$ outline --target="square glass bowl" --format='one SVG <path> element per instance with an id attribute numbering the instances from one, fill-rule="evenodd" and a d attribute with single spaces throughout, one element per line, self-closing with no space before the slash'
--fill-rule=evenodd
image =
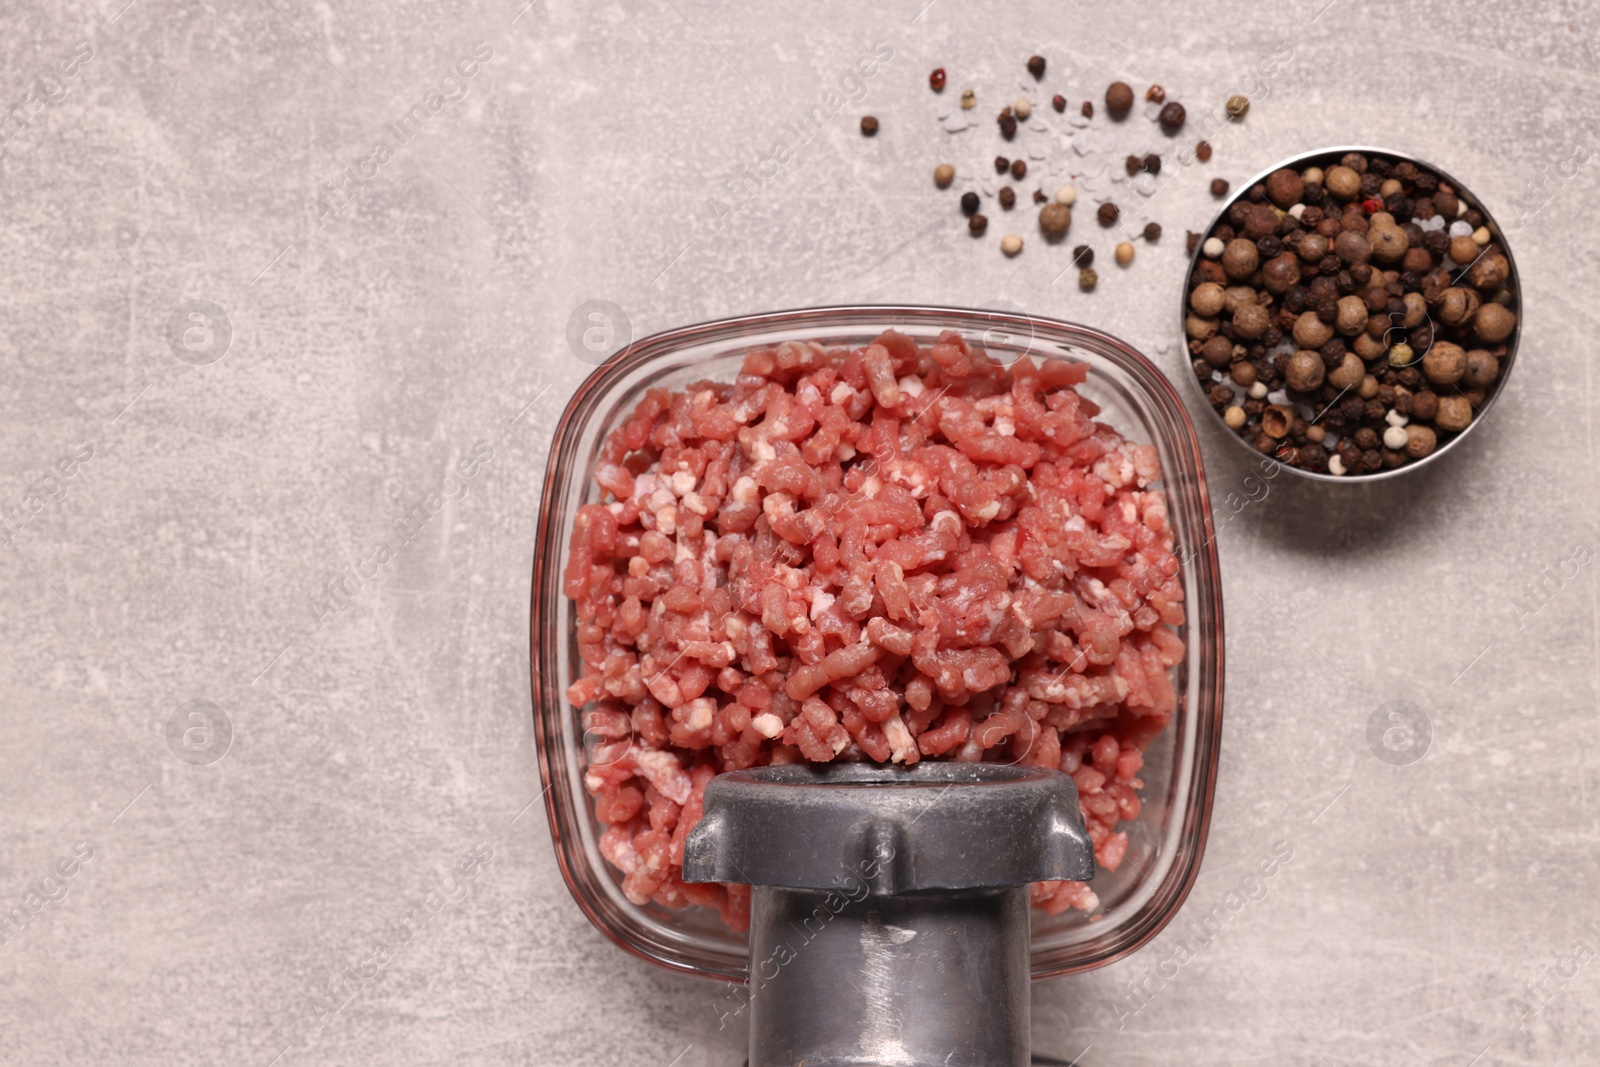
<path id="1" fill-rule="evenodd" d="M 547 813 L 558 864 L 576 903 L 602 932 L 630 953 L 673 970 L 736 981 L 747 977 L 747 941 L 706 908 L 675 910 L 630 902 L 597 847 L 601 830 L 582 780 L 588 750 L 580 713 L 565 700 L 577 666 L 575 607 L 561 591 L 576 510 L 601 496 L 591 476 L 603 438 L 624 420 L 649 388 L 679 389 L 696 380 L 733 380 L 748 350 L 794 340 L 858 348 L 891 327 L 927 344 L 952 329 L 1006 365 L 1025 354 L 1036 360 L 1065 359 L 1088 364 L 1090 376 L 1078 390 L 1103 408 L 1100 418 L 1135 443 L 1153 442 L 1159 453 L 1186 599 L 1185 659 L 1173 669 L 1178 702 L 1171 726 L 1147 750 L 1141 813 L 1130 825 L 1128 855 L 1117 872 L 1100 871 L 1092 885 L 1102 904 L 1097 914 L 1033 912 L 1031 970 L 1037 978 L 1094 968 L 1131 952 L 1154 936 L 1177 911 L 1197 875 L 1208 829 L 1218 760 L 1223 702 L 1223 627 L 1220 581 L 1201 457 L 1193 426 L 1172 385 L 1144 356 L 1116 338 L 1089 328 L 1017 313 L 914 306 L 861 306 L 808 309 L 746 316 L 667 331 L 634 343 L 589 376 L 569 402 L 555 430 L 542 497 L 533 570 L 530 640 L 534 725 Z"/>

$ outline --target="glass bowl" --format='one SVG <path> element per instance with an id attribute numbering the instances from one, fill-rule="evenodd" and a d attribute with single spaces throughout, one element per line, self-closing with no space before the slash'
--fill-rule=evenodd
<path id="1" fill-rule="evenodd" d="M 628 415 L 649 387 L 680 388 L 694 380 L 733 379 L 747 350 L 789 341 L 816 341 L 829 346 L 861 346 L 891 327 L 929 344 L 944 330 L 955 330 L 1004 364 L 1027 354 L 1036 360 L 1069 359 L 1089 364 L 1090 374 L 1080 391 L 1103 408 L 1101 418 L 1132 441 L 1153 443 L 1159 452 L 1188 608 L 1185 660 L 1173 669 L 1179 701 L 1171 725 L 1146 752 L 1141 815 L 1121 827 L 1129 833 L 1128 855 L 1117 872 L 1101 871 L 1092 884 L 1103 905 L 1095 915 L 1033 913 L 1031 967 L 1034 978 L 1085 970 L 1118 959 L 1152 938 L 1178 910 L 1197 874 L 1208 828 L 1217 768 L 1223 703 L 1223 629 L 1220 580 L 1200 451 L 1190 419 L 1169 381 L 1141 354 L 1114 337 L 1086 327 L 1016 313 L 913 306 L 858 306 L 785 311 L 723 320 L 659 333 L 628 346 L 590 376 L 570 400 L 555 430 L 542 499 L 533 571 L 530 637 L 534 725 L 545 801 L 557 861 L 575 901 L 592 922 L 615 943 L 640 958 L 680 972 L 744 982 L 747 965 L 746 935 L 728 930 L 713 911 L 633 905 L 598 850 L 600 827 L 582 782 L 588 751 L 581 717 L 564 697 L 577 665 L 575 609 L 560 588 L 576 510 L 600 497 L 591 475 L 603 438 Z"/>
<path id="2" fill-rule="evenodd" d="M 1482 212 L 1484 222 L 1509 264 L 1509 276 L 1504 287 L 1511 295 L 1509 306 L 1518 318 L 1506 342 L 1507 352 L 1500 365 L 1500 373 L 1470 423 L 1420 460 L 1369 473 L 1337 475 L 1307 470 L 1272 457 L 1278 467 L 1303 478 L 1328 483 L 1365 483 L 1409 473 L 1433 463 L 1455 447 L 1479 426 L 1504 390 L 1515 363 L 1523 323 L 1522 290 L 1515 260 L 1503 229 L 1482 202 L 1453 175 L 1430 162 L 1403 152 L 1371 146 L 1338 146 L 1312 150 L 1282 160 L 1239 185 L 1224 201 L 1203 233 L 1208 236 L 1226 219 L 1233 204 L 1248 199 L 1250 190 L 1280 168 L 1300 171 L 1310 167 L 1331 167 L 1349 153 L 1358 153 L 1395 163 L 1410 162 L 1452 185 L 1463 207 Z M 1225 424 L 1221 413 L 1212 408 L 1206 396 L 1206 388 L 1193 373 L 1187 375 L 1199 392 L 1202 402 L 1225 435 L 1258 459 L 1263 455 L 1247 440 Z M 1186 346 L 1189 340 L 1183 332 L 1189 311 L 1190 280 L 1205 254 L 1197 242 L 1180 296 L 1179 337 Z M 1411 365 L 1420 367 L 1422 355 L 1418 354 Z"/>

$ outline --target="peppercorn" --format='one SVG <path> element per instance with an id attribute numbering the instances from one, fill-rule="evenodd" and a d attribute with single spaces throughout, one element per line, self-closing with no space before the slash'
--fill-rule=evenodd
<path id="1" fill-rule="evenodd" d="M 1084 269 L 1079 271 L 1078 283 L 1081 290 L 1086 291 L 1090 291 L 1094 289 L 1098 280 L 1098 275 L 1093 269 Z"/>
<path id="2" fill-rule="evenodd" d="M 1049 198 L 1044 193 L 1041 189 L 1036 189 L 1032 195 L 1033 202 L 1036 204 L 1041 204 L 1047 202 Z"/>
<path id="3" fill-rule="evenodd" d="M 1143 167 L 1143 163 L 1137 155 L 1130 154 L 1125 157 L 1125 163 L 1124 161 L 1125 172 L 1130 176 L 1136 175 Z"/>
<path id="4" fill-rule="evenodd" d="M 1052 96 L 1052 105 L 1055 111 L 1059 113 L 1064 112 L 1067 104 L 1066 98 L 1059 94 Z"/>
<path id="5" fill-rule="evenodd" d="M 1255 271 L 1259 263 L 1259 254 L 1254 244 L 1245 238 L 1235 238 L 1226 244 L 1222 257 L 1223 267 L 1229 278 L 1242 281 L 1249 278 Z"/>
<path id="6" fill-rule="evenodd" d="M 1094 258 L 1094 250 L 1086 244 L 1080 244 L 1073 249 L 1072 260 L 1073 264 L 1081 268 L 1087 268 L 1092 265 Z"/>
<path id="7" fill-rule="evenodd" d="M 1023 179 L 1027 172 L 1027 164 L 1023 159 L 1019 158 L 1012 161 L 1009 168 L 1010 173 L 1013 179 L 1019 181 Z"/>
<path id="8" fill-rule="evenodd" d="M 1239 430 L 1245 426 L 1247 420 L 1246 415 L 1242 407 L 1236 404 L 1228 407 L 1224 413 L 1224 419 L 1227 426 L 1232 429 Z"/>
<path id="9" fill-rule="evenodd" d="M 1364 451 L 1372 449 L 1377 446 L 1379 439 L 1377 432 L 1369 427 L 1363 427 L 1354 434 L 1353 439 L 1356 446 Z"/>
<path id="10" fill-rule="evenodd" d="M 1293 416 L 1289 410 L 1281 405 L 1272 404 L 1263 411 L 1261 418 L 1261 428 L 1266 435 L 1274 439 L 1280 439 L 1286 436 L 1292 424 Z"/>
<path id="11" fill-rule="evenodd" d="M 963 214 L 970 217 L 977 211 L 980 205 L 980 199 L 978 194 L 973 191 L 968 191 L 963 193 L 960 199 L 960 208 Z"/>
<path id="12" fill-rule="evenodd" d="M 1011 162 L 1007 157 L 996 155 L 994 162 L 994 167 L 997 174 L 1005 174 L 1010 168 Z"/>
<path id="13" fill-rule="evenodd" d="M 955 169 L 949 164 L 943 163 L 935 167 L 934 178 L 937 188 L 946 188 L 950 186 L 955 175 Z"/>
<path id="14" fill-rule="evenodd" d="M 975 91 L 969 88 L 963 90 L 960 99 L 960 106 L 964 109 L 970 110 L 975 107 L 976 101 Z"/>
<path id="15" fill-rule="evenodd" d="M 1197 159 L 1201 162 L 1208 162 L 1212 156 L 1212 147 L 1207 140 L 1200 140 L 1195 147 L 1195 154 Z"/>
<path id="16" fill-rule="evenodd" d="M 1439 397 L 1430 390 L 1424 389 L 1414 394 L 1412 401 L 1412 417 L 1419 421 L 1432 421 L 1437 413 Z"/>
<path id="17" fill-rule="evenodd" d="M 1105 93 L 1104 101 L 1108 114 L 1115 120 L 1120 121 L 1125 118 L 1133 106 L 1134 100 L 1133 90 L 1125 82 L 1117 81 L 1109 85 Z"/>
<path id="18" fill-rule="evenodd" d="M 1143 235 L 1146 241 L 1152 243 L 1158 242 L 1162 234 L 1162 228 L 1158 223 L 1152 222 L 1148 222 L 1144 228 Z"/>
<path id="19" fill-rule="evenodd" d="M 981 236 L 985 233 L 987 226 L 987 218 L 981 214 L 974 214 L 970 217 L 968 225 L 970 234 L 975 237 Z"/>
<path id="20" fill-rule="evenodd" d="M 1085 100 L 1081 106 L 1080 111 L 1081 115 L 1086 118 L 1092 118 L 1094 114 L 1094 109 L 1091 101 Z"/>
<path id="21" fill-rule="evenodd" d="M 1041 209 L 1039 216 L 1039 227 L 1048 239 L 1057 240 L 1064 236 L 1070 226 L 1071 216 L 1070 208 L 1063 204 L 1052 202 Z"/>
<path id="22" fill-rule="evenodd" d="M 1225 107 L 1230 119 L 1234 121 L 1239 121 L 1243 119 L 1249 110 L 1250 104 L 1249 98 L 1242 94 L 1234 94 L 1227 99 Z"/>
<path id="23" fill-rule="evenodd" d="M 1075 203 L 1077 195 L 1075 188 L 1070 185 L 1062 185 L 1057 188 L 1054 195 L 1055 202 L 1070 206 Z"/>
<path id="24" fill-rule="evenodd" d="M 1414 424 L 1403 427 L 1407 438 L 1404 448 L 1408 456 L 1414 459 L 1421 459 L 1432 453 L 1436 447 L 1437 435 L 1431 427 Z"/>
<path id="25" fill-rule="evenodd" d="M 1170 135 L 1175 134 L 1186 122 L 1186 111 L 1181 103 L 1171 102 L 1164 105 L 1158 115 L 1158 122 L 1164 132 Z"/>
<path id="26" fill-rule="evenodd" d="M 1437 410 L 1432 421 L 1439 429 L 1456 432 L 1466 429 L 1472 418 L 1472 406 L 1467 397 L 1458 395 L 1439 396 Z"/>
<path id="27" fill-rule="evenodd" d="M 1219 178 L 1214 178 L 1210 185 L 1211 194 L 1216 198 L 1222 198 L 1228 194 L 1230 186 L 1226 180 Z"/>
<path id="28" fill-rule="evenodd" d="M 1014 138 L 1017 128 L 1016 120 L 1009 108 L 999 115 L 997 120 L 1002 137 L 1009 142 Z"/>
<path id="29" fill-rule="evenodd" d="M 1237 384 L 1247 388 L 1255 382 L 1257 373 L 1254 365 L 1247 361 L 1241 361 L 1232 365 L 1229 372 L 1232 380 Z"/>
<path id="30" fill-rule="evenodd" d="M 1470 389 L 1486 388 L 1497 379 L 1500 367 L 1499 362 L 1488 350 L 1476 349 L 1466 353 L 1466 364 L 1461 384 Z"/>
<path id="31" fill-rule="evenodd" d="M 862 134 L 867 137 L 872 137 L 876 135 L 879 129 L 879 120 L 874 116 L 869 115 L 863 117 L 860 121 L 860 129 Z"/>
<path id="32" fill-rule="evenodd" d="M 1012 104 L 1012 111 L 1015 117 L 1021 120 L 1026 120 L 1031 114 L 1031 101 L 1026 97 L 1020 97 Z"/>
<path id="33" fill-rule="evenodd" d="M 1268 198 L 1279 207 L 1286 209 L 1300 200 L 1306 184 L 1298 173 L 1288 168 L 1280 168 L 1269 175 L 1266 184 Z"/>
<path id="34" fill-rule="evenodd" d="M 1461 380 L 1467 370 L 1468 360 L 1467 353 L 1456 344 L 1446 341 L 1438 341 L 1423 357 L 1423 372 L 1433 385 L 1451 385 Z"/>
<path id="35" fill-rule="evenodd" d="M 1097 218 L 1102 227 L 1109 227 L 1115 224 L 1120 214 L 1119 209 L 1115 203 L 1109 201 L 1100 205 L 1097 211 Z"/>
<path id="36" fill-rule="evenodd" d="M 1026 62 L 1026 67 L 1029 72 L 1036 80 L 1042 78 L 1046 68 L 1046 60 L 1041 56 L 1037 55 L 1033 55 Z"/>
<path id="37" fill-rule="evenodd" d="M 1133 245 L 1127 242 L 1121 242 L 1116 246 L 1115 253 L 1115 259 L 1119 265 L 1126 266 L 1132 262 L 1135 252 Z"/>
<path id="38" fill-rule="evenodd" d="M 1516 326 L 1516 315 L 1499 303 L 1484 303 L 1478 310 L 1473 320 L 1473 328 L 1478 338 L 1489 344 L 1497 344 L 1508 339 Z"/>
<path id="39" fill-rule="evenodd" d="M 1020 236 L 1013 234 L 1007 234 L 1001 239 L 1000 246 L 1003 253 L 1009 257 L 1015 256 L 1022 250 L 1023 242 Z"/>
<path id="40" fill-rule="evenodd" d="M 1005 210 L 1011 210 L 1015 203 L 1015 190 L 1010 186 L 1005 186 L 1000 189 L 998 193 L 998 200 L 1001 207 Z"/>
<path id="41" fill-rule="evenodd" d="M 1322 359 L 1318 352 L 1302 349 L 1294 352 L 1289 360 L 1285 376 L 1289 388 L 1302 392 L 1309 392 L 1321 386 L 1324 381 L 1326 370 Z"/>
<path id="42" fill-rule="evenodd" d="M 946 74 L 945 69 L 941 67 L 932 71 L 929 77 L 930 88 L 935 92 L 942 92 L 946 84 Z"/>
<path id="43" fill-rule="evenodd" d="M 1206 340 L 1200 347 L 1199 354 L 1209 366 L 1220 369 L 1228 367 L 1233 357 L 1233 343 L 1225 336 L 1218 334 Z"/>

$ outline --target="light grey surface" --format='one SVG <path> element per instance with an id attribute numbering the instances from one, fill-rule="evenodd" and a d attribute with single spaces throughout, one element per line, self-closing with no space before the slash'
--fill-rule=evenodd
<path id="1" fill-rule="evenodd" d="M 554 418 L 589 367 L 567 349 L 568 315 L 588 299 L 619 304 L 636 335 L 709 317 L 796 305 L 880 300 L 974 305 L 997 299 L 1112 330 L 1183 374 L 1172 332 L 1184 232 L 1210 217 L 1209 176 L 1236 178 L 1319 143 L 1380 142 L 1438 161 L 1511 221 L 1515 196 L 1580 145 L 1595 147 L 1596 19 L 1587 4 L 1262 5 L 974 4 L 722 8 L 706 3 L 175 3 L 15 4 L 0 16 L 0 90 L 8 107 L 88 40 L 95 53 L 1 156 L 0 504 L 17 509 L 50 466 L 90 442 L 94 454 L 0 550 L 0 904 L 14 909 L 81 840 L 94 856 L 0 953 L 0 1061 L 19 1064 L 739 1064 L 744 1032 L 716 1027 L 716 987 L 634 962 L 588 926 L 561 885 L 539 804 L 527 702 L 527 580 L 541 470 Z M 1597 568 L 1579 566 L 1535 615 L 1516 609 L 1525 586 L 1596 533 L 1593 210 L 1596 167 L 1588 166 L 1511 236 L 1528 291 L 1520 368 L 1488 431 L 1413 481 L 1333 492 L 1280 479 L 1220 531 L 1228 622 L 1228 721 L 1212 838 L 1200 880 L 1175 926 L 1128 961 L 1033 988 L 1036 1048 L 1083 1064 L 1577 1063 L 1600 1041 L 1597 994 L 1596 927 Z M 1168 236 L 1123 272 L 1085 210 L 1072 228 L 1101 252 L 1101 289 L 1081 295 L 1020 212 L 975 243 L 928 176 L 936 161 L 982 161 L 999 146 L 990 121 L 1035 50 L 1053 62 L 1044 87 L 1078 102 L 1117 75 L 1216 103 L 1282 38 L 1295 53 L 1207 167 L 1188 168 L 1152 202 Z M 894 58 L 732 218 L 715 228 L 704 204 L 881 40 Z M 338 215 L 319 222 L 308 203 L 483 41 L 494 55 Z M 312 600 L 373 547 L 482 440 L 494 455 L 344 609 L 319 623 Z M 169 314 L 192 298 L 220 304 L 233 324 L 230 350 L 205 367 L 178 360 L 165 339 Z M 1390 767 L 1366 745 L 1369 716 L 1395 698 L 1425 708 L 1435 733 L 1422 762 Z M 231 750 L 203 767 L 175 759 L 167 723 L 189 700 L 213 701 L 232 721 Z M 925 77 L 938 64 L 981 94 L 976 130 L 942 133 Z M 455 897 L 382 968 L 366 963 L 384 932 L 441 887 Z M 1241 485 L 1247 465 L 1208 423 L 1201 428 L 1217 497 Z M 1183 930 L 1221 906 L 1220 933 L 1160 985 Z M 373 975 L 324 1026 L 312 1001 L 349 967 Z M 1246 879 L 1281 841 L 1294 857 L 1264 883 Z M 481 842 L 493 855 L 470 881 L 446 880 Z M 1523 1022 L 1517 1004 L 1537 982 L 1548 1006 Z M 1008 262 L 995 246 L 1014 227 L 1030 246 Z M 853 128 L 867 109 L 884 120 L 876 141 Z M 1154 991 L 1135 1015 L 1130 982 Z"/>

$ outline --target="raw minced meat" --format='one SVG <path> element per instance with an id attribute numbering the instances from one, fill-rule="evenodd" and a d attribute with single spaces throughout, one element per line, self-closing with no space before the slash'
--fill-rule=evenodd
<path id="1" fill-rule="evenodd" d="M 1152 445 L 1128 443 L 1078 391 L 1087 366 L 1059 360 L 1001 366 L 951 332 L 925 347 L 892 330 L 857 350 L 791 342 L 750 351 L 735 383 L 699 382 L 678 393 L 652 389 L 603 443 L 594 474 L 601 498 L 577 511 L 563 590 L 576 604 L 581 675 L 567 690 L 593 745 L 584 780 L 604 830 L 600 847 L 633 902 L 715 907 L 735 930 L 748 922 L 748 887 L 682 882 L 684 839 L 701 816 L 703 787 L 719 771 L 802 761 L 987 760 L 1058 767 L 1074 777 L 1099 867 L 1115 871 L 1129 846 L 1120 823 L 1138 816 L 1144 749 L 1171 719 L 1176 703 L 1170 669 L 1182 659 L 1183 589 Z M 1083 882 L 1034 884 L 1032 902 L 1052 913 L 1098 908 L 1097 896 Z"/>

